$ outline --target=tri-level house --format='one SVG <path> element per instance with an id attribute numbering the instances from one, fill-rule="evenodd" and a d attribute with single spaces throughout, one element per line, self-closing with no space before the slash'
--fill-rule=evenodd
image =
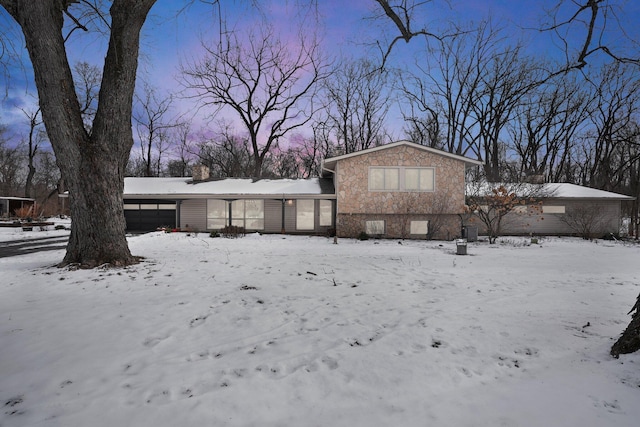
<path id="1" fill-rule="evenodd" d="M 326 159 L 322 163 L 321 177 L 306 179 L 210 179 L 206 166 L 194 167 L 193 176 L 185 178 L 125 178 L 124 205 L 128 229 L 143 231 L 165 227 L 204 231 L 219 230 L 230 225 L 243 227 L 247 232 L 334 235 L 341 237 L 356 237 L 362 233 L 383 238 L 448 239 L 460 237 L 465 219 L 465 176 L 468 169 L 481 166 L 483 162 L 406 141 L 399 141 L 385 145 Z M 548 234 L 573 234 L 565 224 L 552 216 L 564 215 L 565 195 L 558 192 L 545 210 L 546 221 L 525 221 L 537 230 L 545 223 L 544 232 Z M 620 222 L 620 203 L 626 196 L 592 190 L 586 199 L 571 198 L 571 203 L 616 204 L 606 211 L 615 214 L 608 223 L 613 231 Z M 530 230 L 519 226 L 515 232 L 526 235 Z"/>

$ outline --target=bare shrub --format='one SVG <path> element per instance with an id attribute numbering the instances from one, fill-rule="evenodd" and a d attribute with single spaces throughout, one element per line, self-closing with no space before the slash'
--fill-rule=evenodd
<path id="1" fill-rule="evenodd" d="M 594 205 L 596 206 L 582 206 L 572 207 L 563 215 L 559 219 L 566 224 L 579 236 L 586 240 L 590 240 L 597 237 L 598 233 L 602 233 L 606 224 L 606 217 L 604 211 L 601 206 Z"/>

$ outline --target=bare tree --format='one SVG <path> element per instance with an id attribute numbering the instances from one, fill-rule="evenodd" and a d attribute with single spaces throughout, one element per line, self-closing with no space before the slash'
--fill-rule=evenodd
<path id="1" fill-rule="evenodd" d="M 562 222 L 566 224 L 579 236 L 586 240 L 593 239 L 599 235 L 602 236 L 605 232 L 608 219 L 602 207 L 598 205 L 593 205 L 589 206 L 574 206 L 567 210 L 567 212 L 559 217 Z"/>
<path id="2" fill-rule="evenodd" d="M 638 160 L 637 154 L 629 151 L 628 146 L 637 144 L 640 130 L 637 125 L 638 112 L 640 112 L 640 69 L 619 63 L 614 63 L 603 68 L 601 74 L 596 77 L 594 96 L 589 113 L 589 119 L 593 128 L 584 138 L 583 147 L 588 160 L 583 163 L 582 183 L 598 188 L 615 192 L 626 179 L 629 166 Z M 630 158 L 626 156 L 632 154 Z"/>
<path id="3" fill-rule="evenodd" d="M 497 50 L 485 65 L 485 73 L 482 77 L 481 91 L 479 96 L 473 104 L 480 138 L 480 143 L 485 161 L 485 174 L 488 181 L 493 182 L 501 182 L 501 163 L 504 159 L 503 152 L 505 148 L 503 137 L 505 128 L 517 107 L 528 92 L 535 88 L 540 80 L 536 74 L 539 68 L 535 61 L 522 58 L 521 51 L 522 46 L 518 46 Z"/>
<path id="4" fill-rule="evenodd" d="M 16 145 L 11 143 L 11 139 L 6 126 L 0 124 L 0 192 L 4 195 L 16 196 L 20 194 L 20 187 L 22 182 L 21 173 L 24 163 L 24 157 L 23 153 Z"/>
<path id="5" fill-rule="evenodd" d="M 535 91 L 530 91 L 516 108 L 515 116 L 507 125 L 511 147 L 517 155 L 517 170 L 514 174 L 517 180 L 555 182 L 559 181 L 574 182 L 574 151 L 578 137 L 585 126 L 590 98 L 589 94 L 573 76 L 563 75 L 547 81 Z"/>
<path id="6" fill-rule="evenodd" d="M 172 135 L 176 142 L 173 147 L 173 155 L 171 160 L 167 164 L 167 176 L 183 177 L 189 175 L 190 164 L 192 163 L 193 153 L 191 129 L 191 124 L 188 122 L 182 122 L 172 129 Z"/>
<path id="7" fill-rule="evenodd" d="M 478 120 L 474 112 L 474 106 L 481 96 L 482 85 L 487 73 L 487 65 L 496 52 L 499 33 L 486 22 L 481 22 L 474 32 L 462 32 L 450 38 L 444 39 L 434 48 L 426 52 L 426 58 L 417 62 L 412 73 L 404 75 L 401 81 L 401 91 L 412 111 L 410 114 L 404 112 L 405 120 L 414 121 L 414 130 L 419 127 L 423 129 L 434 128 L 433 120 L 438 120 L 438 127 L 443 129 L 441 148 L 452 153 L 482 158 L 482 150 L 479 133 L 477 129 Z M 415 115 L 415 110 L 421 114 Z"/>
<path id="8" fill-rule="evenodd" d="M 145 83 L 140 93 L 135 95 L 136 104 L 138 108 L 134 110 L 133 118 L 136 124 L 136 128 L 141 151 L 142 164 L 144 164 L 144 170 L 143 175 L 148 177 L 153 176 L 159 176 L 161 172 L 162 158 L 163 153 L 168 149 L 169 142 L 167 132 L 171 129 L 177 126 L 174 119 L 167 117 L 171 110 L 173 99 L 172 95 L 159 95 L 156 89 Z"/>
<path id="9" fill-rule="evenodd" d="M 106 29 L 109 42 L 105 58 L 97 109 L 90 134 L 86 131 L 65 46 L 65 38 L 75 35 L 75 29 L 88 29 L 77 17 L 97 10 L 92 3 L 85 1 L 60 1 L 0 0 L 0 5 L 4 7 L 22 29 L 34 74 L 42 116 L 59 165 L 71 195 L 70 204 L 73 219 L 64 264 L 77 263 L 90 267 L 106 263 L 124 265 L 136 262 L 129 250 L 126 239 L 122 195 L 125 167 L 133 142 L 131 125 L 132 101 L 137 71 L 140 31 L 155 0 L 112 0 L 107 19 L 92 22 L 109 22 Z"/>
<path id="10" fill-rule="evenodd" d="M 575 69 L 583 69 L 591 58 L 599 54 L 603 54 L 616 62 L 640 65 L 639 42 L 630 36 L 627 26 L 636 25 L 635 16 L 626 16 L 622 5 L 616 1 L 598 0 L 559 0 L 554 7 L 547 12 L 547 22 L 540 28 L 544 32 L 551 32 L 556 36 L 564 50 L 566 64 L 553 74 L 560 74 Z"/>
<path id="11" fill-rule="evenodd" d="M 254 170 L 249 139 L 235 134 L 233 128 L 228 123 L 219 122 L 220 129 L 215 134 L 213 139 L 205 139 L 200 142 L 198 149 L 197 156 L 200 162 L 209 167 L 211 176 L 216 178 L 239 177 L 248 177 L 252 176 Z"/>
<path id="12" fill-rule="evenodd" d="M 329 78 L 324 81 L 323 88 L 325 100 L 325 122 L 332 130 L 338 144 L 345 154 L 366 149 L 384 143 L 385 133 L 383 125 L 390 106 L 389 99 L 388 72 L 380 69 L 367 59 L 362 59 L 354 61 L 345 60 L 337 65 Z"/>
<path id="13" fill-rule="evenodd" d="M 243 41 L 239 33 L 228 32 L 216 43 L 203 45 L 206 52 L 205 57 L 182 67 L 183 83 L 204 106 L 213 107 L 217 112 L 224 109 L 233 112 L 248 132 L 251 145 L 254 167 L 253 176 L 259 178 L 262 174 L 264 161 L 270 150 L 281 138 L 310 121 L 314 111 L 311 99 L 318 83 L 327 77 L 328 67 L 321 55 L 319 43 L 300 34 L 296 48 L 292 43 L 284 43 L 269 26 L 261 26 L 258 32 L 249 31 Z"/>
<path id="14" fill-rule="evenodd" d="M 73 72 L 74 80 L 76 87 L 76 91 L 80 105 L 80 110 L 86 130 L 90 133 L 93 121 L 97 110 L 99 89 L 102 76 L 99 68 L 86 62 L 79 62 L 74 65 Z"/>
<path id="15" fill-rule="evenodd" d="M 543 187 L 538 185 L 513 183 L 509 184 L 494 184 L 481 181 L 476 181 L 468 185 L 468 190 L 466 196 L 466 208 L 472 222 L 476 217 L 484 226 L 488 235 L 490 243 L 494 243 L 501 234 L 508 214 L 517 212 L 518 208 L 529 206 L 535 210 L 539 210 L 538 199 L 545 195 Z"/>
<path id="16" fill-rule="evenodd" d="M 40 128 L 42 124 L 40 116 L 40 109 L 36 109 L 35 111 L 28 111 L 24 109 L 20 109 L 25 115 L 29 122 L 29 130 L 26 142 L 27 148 L 27 166 L 28 170 L 25 182 L 24 191 L 24 197 L 29 198 L 33 198 L 33 181 L 36 171 L 35 158 L 41 145 L 46 139 L 46 133 Z"/>

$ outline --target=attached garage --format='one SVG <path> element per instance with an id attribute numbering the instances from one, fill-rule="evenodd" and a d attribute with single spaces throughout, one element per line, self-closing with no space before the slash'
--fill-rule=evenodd
<path id="1" fill-rule="evenodd" d="M 169 200 L 143 200 L 129 199 L 125 200 L 124 209 L 125 217 L 127 225 L 127 231 L 152 231 L 162 227 L 175 228 L 177 223 L 177 215 L 176 202 Z"/>

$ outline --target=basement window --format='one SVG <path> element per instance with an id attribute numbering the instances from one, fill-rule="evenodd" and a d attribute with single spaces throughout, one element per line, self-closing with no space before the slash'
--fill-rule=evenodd
<path id="1" fill-rule="evenodd" d="M 371 221 L 366 221 L 365 228 L 365 232 L 369 235 L 383 235 L 385 232 L 385 221 L 383 220 L 373 220 Z"/>
<path id="2" fill-rule="evenodd" d="M 425 220 L 423 221 L 411 221 L 410 226 L 410 234 L 413 235 L 427 235 L 428 233 L 428 225 L 429 221 Z"/>

